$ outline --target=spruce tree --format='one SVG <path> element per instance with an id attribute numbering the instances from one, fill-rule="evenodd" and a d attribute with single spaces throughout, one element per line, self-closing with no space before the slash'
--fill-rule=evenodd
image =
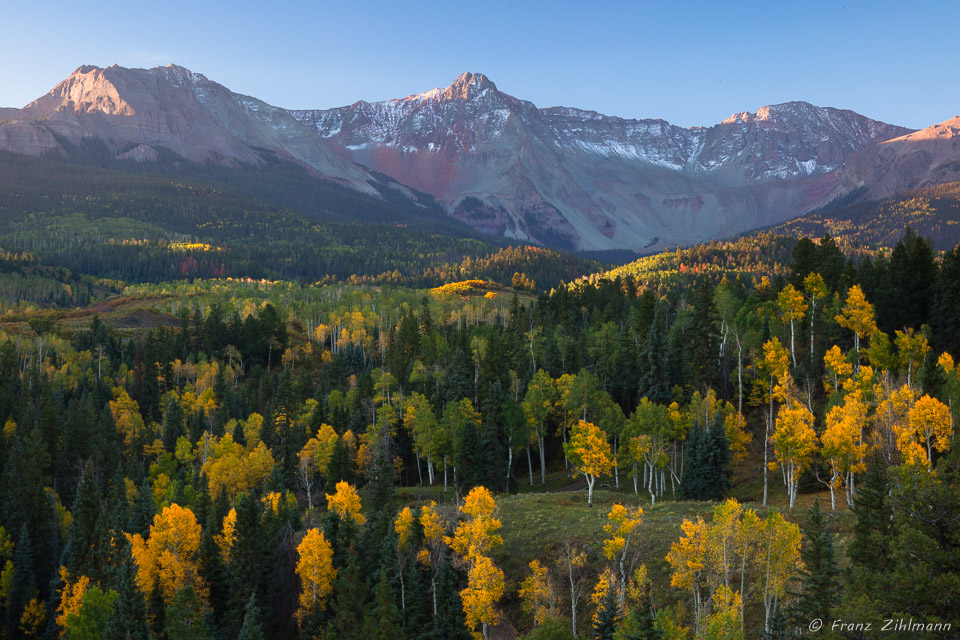
<path id="1" fill-rule="evenodd" d="M 37 584 L 33 566 L 34 558 L 31 541 L 26 524 L 22 524 L 14 550 L 13 561 L 13 580 L 7 598 L 5 610 L 7 618 L 7 638 L 20 638 L 18 627 L 23 610 L 37 591 Z"/>
<path id="2" fill-rule="evenodd" d="M 105 640 L 149 640 L 150 636 L 145 599 L 136 582 L 137 569 L 124 539 L 120 546 L 119 552 L 123 559 L 117 571 L 115 582 L 118 596 L 108 619 Z"/>
<path id="3" fill-rule="evenodd" d="M 451 564 L 448 558 L 444 558 L 439 571 L 436 586 L 437 614 L 433 619 L 433 628 L 427 637 L 431 640 L 471 640 L 472 637 L 465 625 L 465 617 L 459 592 L 465 585 L 465 581 Z"/>
<path id="4" fill-rule="evenodd" d="M 238 636 L 238 640 L 264 640 L 264 635 L 259 621 L 260 616 L 256 601 L 256 594 L 252 593 L 247 603 L 242 627 Z"/>
<path id="5" fill-rule="evenodd" d="M 669 361 L 668 328 L 665 304 L 659 304 L 656 308 L 652 322 L 646 334 L 642 349 L 640 353 L 640 377 L 638 393 L 641 398 L 646 397 L 653 402 L 664 404 L 669 402 L 671 398 L 669 380 Z"/>
<path id="6" fill-rule="evenodd" d="M 723 499 L 730 485 L 728 466 L 730 455 L 729 446 L 719 412 L 705 429 L 695 424 L 689 434 L 686 447 L 686 456 L 683 475 L 681 479 L 681 495 L 686 499 L 719 501 Z"/>
<path id="7" fill-rule="evenodd" d="M 262 596 L 265 583 L 267 563 L 267 551 L 260 519 L 260 507 L 255 497 L 248 495 L 240 495 L 236 504 L 237 517 L 230 554 L 229 579 L 229 598 L 226 615 L 221 622 L 223 632 L 230 637 L 234 637 L 239 633 L 244 617 L 244 609 L 253 593 Z"/>
<path id="8" fill-rule="evenodd" d="M 598 603 L 598 610 L 593 621 L 593 636 L 594 640 L 613 640 L 620 618 L 620 612 L 618 596 L 618 590 L 611 585 Z"/>
<path id="9" fill-rule="evenodd" d="M 656 618 L 652 603 L 649 584 L 642 586 L 642 591 L 639 601 L 635 607 L 631 609 L 614 635 L 614 640 L 662 640 L 662 633 L 656 626 Z"/>
<path id="10" fill-rule="evenodd" d="M 814 619 L 829 620 L 830 611 L 839 603 L 840 588 L 832 535 L 827 528 L 818 498 L 808 512 L 808 523 L 804 531 L 807 544 L 800 550 L 804 568 L 801 573 L 801 589 L 792 613 L 795 621 L 800 625 Z"/>
<path id="11" fill-rule="evenodd" d="M 81 575 L 92 576 L 94 562 L 93 555 L 94 547 L 97 541 L 97 525 L 101 512 L 101 503 L 98 484 L 91 463 L 86 463 L 84 467 L 71 513 L 72 517 L 69 528 L 69 538 L 71 542 L 71 556 L 68 568 L 73 575 L 77 576 Z"/>
<path id="12" fill-rule="evenodd" d="M 853 529 L 853 538 L 848 548 L 848 554 L 853 565 L 875 571 L 885 571 L 890 565 L 890 541 L 892 533 L 891 510 L 887 503 L 889 487 L 883 461 L 879 456 L 875 455 L 868 459 L 867 468 L 854 499 L 854 511 L 856 518 Z"/>
<path id="13" fill-rule="evenodd" d="M 362 577 L 355 558 L 351 558 L 346 567 L 339 572 L 333 584 L 332 616 L 324 631 L 323 640 L 364 640 L 364 625 L 367 615 L 367 606 L 366 599 L 368 588 Z"/>
<path id="14" fill-rule="evenodd" d="M 192 586 L 189 585 L 179 590 L 167 609 L 165 619 L 165 633 L 167 640 L 212 640 L 213 636 L 204 618 L 202 606 Z"/>
<path id="15" fill-rule="evenodd" d="M 397 607 L 395 597 L 385 572 L 382 572 L 375 594 L 374 608 L 364 624 L 364 636 L 366 640 L 404 640 L 405 636 L 403 629 L 400 613 Z"/>

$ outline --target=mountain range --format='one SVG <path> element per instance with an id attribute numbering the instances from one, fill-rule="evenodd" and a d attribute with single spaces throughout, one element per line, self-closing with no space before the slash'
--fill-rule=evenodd
<path id="1" fill-rule="evenodd" d="M 289 110 L 232 91 L 198 73 L 173 65 L 148 69 L 82 66 L 47 94 L 20 109 L 0 109 L 0 149 L 23 154 L 69 157 L 69 149 L 93 139 L 106 147 L 113 159 L 148 168 L 171 152 L 189 162 L 257 169 L 272 159 L 296 162 L 316 179 L 382 199 L 387 192 L 420 208 L 427 193 L 449 216 L 483 232 L 528 243 L 578 250 L 647 250 L 704 241 L 778 223 L 839 202 L 885 198 L 907 190 L 960 180 L 960 118 L 918 131 L 880 122 L 847 110 L 791 102 L 738 113 L 711 127 L 682 128 L 661 120 L 625 119 L 568 107 L 541 108 L 500 91 L 492 80 L 479 73 L 465 73 L 446 87 L 383 102 L 359 102 L 335 109 Z"/>

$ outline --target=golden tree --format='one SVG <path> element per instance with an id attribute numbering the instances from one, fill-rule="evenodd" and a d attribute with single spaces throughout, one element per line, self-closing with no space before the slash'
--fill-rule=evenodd
<path id="1" fill-rule="evenodd" d="M 849 289 L 845 304 L 840 314 L 835 316 L 835 320 L 842 327 L 852 331 L 854 335 L 854 344 L 856 357 L 855 362 L 855 370 L 859 370 L 860 362 L 860 341 L 865 336 L 869 336 L 877 331 L 873 306 L 867 300 L 862 290 L 857 284 Z"/>
<path id="2" fill-rule="evenodd" d="M 297 548 L 298 557 L 296 571 L 301 583 L 301 590 L 297 615 L 298 622 L 302 627 L 308 618 L 318 610 L 325 609 L 328 596 L 332 591 L 333 582 L 337 575 L 337 570 L 333 565 L 333 549 L 322 532 L 315 528 L 308 530 Z"/>
<path id="3" fill-rule="evenodd" d="M 468 573 L 468 586 L 460 594 L 466 619 L 464 624 L 473 631 L 473 637 L 487 640 L 489 626 L 499 623 L 499 613 L 496 607 L 497 603 L 503 595 L 505 588 L 504 574 L 487 556 L 479 556 L 473 564 Z M 475 631 L 479 625 L 481 633 Z"/>
<path id="4" fill-rule="evenodd" d="M 772 438 L 777 462 L 784 469 L 790 508 L 794 508 L 800 475 L 809 463 L 816 449 L 817 436 L 813 428 L 814 416 L 801 402 L 794 401 L 781 410 L 776 420 L 776 429 Z"/>
<path id="5" fill-rule="evenodd" d="M 627 576 L 632 570 L 639 544 L 640 530 L 643 523 L 643 509 L 638 506 L 632 509 L 619 504 L 614 504 L 608 515 L 608 523 L 604 525 L 604 530 L 611 536 L 603 542 L 603 552 L 605 557 L 615 563 L 619 571 L 619 579 L 620 591 L 618 595 L 620 605 L 623 605 L 624 593 L 627 583 Z"/>
<path id="6" fill-rule="evenodd" d="M 831 473 L 829 483 L 832 510 L 836 511 L 835 490 L 845 475 L 847 488 L 846 495 L 848 506 L 852 507 L 854 491 L 853 475 L 864 470 L 863 462 L 867 448 L 863 441 L 863 433 L 867 420 L 867 407 L 859 390 L 855 390 L 845 396 L 843 405 L 834 406 L 826 415 L 826 427 L 820 438 L 822 445 L 822 455 L 830 463 Z"/>
<path id="7" fill-rule="evenodd" d="M 460 510 L 467 518 L 458 523 L 453 536 L 445 539 L 446 543 L 469 564 L 473 564 L 476 558 L 487 555 L 494 547 L 503 544 L 502 537 L 496 533 L 501 527 L 501 522 L 496 517 L 496 504 L 489 491 L 481 485 L 471 490 L 465 498 Z"/>
<path id="8" fill-rule="evenodd" d="M 805 313 L 808 307 L 804 295 L 791 284 L 787 284 L 781 291 L 778 296 L 778 303 L 783 319 L 789 322 L 790 328 L 790 356 L 795 368 L 797 365 L 795 351 L 795 322 L 803 319 Z"/>
<path id="9" fill-rule="evenodd" d="M 698 634 L 707 605 L 708 581 L 708 526 L 699 515 L 696 521 L 684 520 L 681 524 L 683 535 L 678 541 L 673 543 L 666 559 L 672 569 L 671 585 L 690 592 L 693 603 L 696 633 Z"/>
<path id="10" fill-rule="evenodd" d="M 910 410 L 908 419 L 909 429 L 902 431 L 897 443 L 904 458 L 909 464 L 918 463 L 932 464 L 932 454 L 933 448 L 942 453 L 948 449 L 953 434 L 951 413 L 947 406 L 935 398 L 924 394 Z"/>
<path id="11" fill-rule="evenodd" d="M 433 615 L 437 616 L 437 603 L 436 582 L 441 564 L 445 542 L 445 534 L 446 524 L 443 518 L 436 508 L 436 502 L 432 501 L 421 508 L 419 520 L 424 532 L 424 548 L 419 551 L 417 555 L 418 562 L 431 570 L 431 594 L 433 602 Z"/>
<path id="12" fill-rule="evenodd" d="M 761 569 L 760 577 L 762 598 L 765 611 L 765 632 L 770 633 L 770 621 L 776 604 L 782 602 L 790 591 L 790 585 L 796 579 L 803 567 L 800 552 L 801 535 L 798 525 L 785 520 L 779 512 L 772 510 L 764 520 L 763 533 L 760 544 L 758 565 Z"/>
<path id="13" fill-rule="evenodd" d="M 519 589 L 519 596 L 522 601 L 522 609 L 533 616 L 535 627 L 542 623 L 547 617 L 555 614 L 558 600 L 553 582 L 550 578 L 548 568 L 535 559 L 529 563 L 530 573 L 522 582 Z"/>
<path id="14" fill-rule="evenodd" d="M 569 442 L 564 447 L 568 458 L 577 473 L 581 474 L 586 478 L 588 489 L 588 506 L 592 506 L 592 499 L 595 482 L 600 475 L 609 473 L 616 462 L 611 453 L 611 447 L 603 431 L 592 423 L 581 420 L 572 428 Z"/>
<path id="15" fill-rule="evenodd" d="M 363 525 L 367 519 L 360 513 L 361 507 L 361 503 L 359 495 L 354 487 L 345 481 L 341 481 L 336 484 L 334 495 L 326 494 L 329 509 L 335 512 L 341 521 L 351 520 L 357 525 Z"/>
<path id="16" fill-rule="evenodd" d="M 186 586 L 192 586 L 199 600 L 205 603 L 208 589 L 198 571 L 198 553 L 203 532 L 192 511 L 173 503 L 155 516 L 148 538 L 145 542 L 140 534 L 126 535 L 131 544 L 131 553 L 138 567 L 137 584 L 149 598 L 158 584 L 165 603 L 172 602 L 177 593 Z"/>

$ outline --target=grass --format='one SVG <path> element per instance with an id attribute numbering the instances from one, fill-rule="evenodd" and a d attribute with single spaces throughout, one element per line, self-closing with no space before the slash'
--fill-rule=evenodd
<path id="1" fill-rule="evenodd" d="M 532 488 L 525 474 L 520 477 L 520 492 L 514 495 L 500 494 L 496 496 L 504 544 L 493 552 L 493 559 L 503 570 L 507 579 L 507 590 L 500 604 L 507 620 L 526 631 L 532 622 L 521 610 L 518 594 L 519 584 L 527 574 L 529 561 L 538 559 L 555 573 L 558 546 L 567 538 L 585 544 L 589 551 L 589 572 L 580 610 L 580 621 L 589 625 L 589 595 L 598 573 L 603 570 L 602 542 L 606 536 L 603 529 L 611 506 L 616 503 L 643 507 L 644 513 L 639 563 L 645 563 L 654 587 L 654 597 L 659 607 L 686 599 L 686 594 L 670 586 L 671 570 L 665 558 L 671 546 L 682 536 L 682 521 L 700 516 L 709 522 L 717 503 L 674 500 L 669 492 L 652 505 L 647 494 L 634 495 L 629 478 L 621 477 L 621 489 L 600 489 L 594 492 L 594 507 L 586 506 L 586 490 L 564 491 L 572 484 L 563 471 L 547 474 L 547 485 L 541 485 L 537 474 Z M 793 511 L 789 509 L 787 495 L 778 471 L 769 475 L 768 508 L 777 508 L 790 520 L 804 528 L 808 509 L 818 498 L 834 533 L 837 559 L 843 566 L 854 519 L 840 494 L 836 513 L 830 513 L 829 492 L 813 485 L 809 493 L 800 493 Z M 767 511 L 762 505 L 762 477 L 749 467 L 736 472 L 730 496 L 763 515 Z M 433 487 L 407 487 L 397 490 L 401 501 L 412 503 L 433 500 L 447 504 L 448 515 L 452 515 L 455 496 L 452 488 L 444 495 L 441 484 Z M 763 611 L 757 602 L 746 610 L 748 630 L 762 623 Z M 516 632 L 508 623 L 499 629 L 499 637 L 516 638 Z"/>

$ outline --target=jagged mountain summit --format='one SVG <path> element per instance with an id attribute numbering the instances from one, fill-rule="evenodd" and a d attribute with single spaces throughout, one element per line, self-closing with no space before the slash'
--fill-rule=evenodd
<path id="1" fill-rule="evenodd" d="M 257 166 L 265 152 L 306 165 L 322 177 L 373 195 L 384 175 L 435 197 L 449 215 L 485 232 L 522 241 L 575 249 L 653 249 L 722 237 L 789 219 L 855 191 L 869 191 L 863 182 L 880 179 L 850 159 L 878 150 L 879 143 L 912 133 L 909 129 L 879 122 L 849 111 L 791 102 L 740 113 L 710 127 L 682 128 L 661 120 L 620 118 L 568 107 L 541 108 L 503 92 L 483 73 L 465 73 L 447 87 L 382 102 L 364 102 L 326 110 L 286 110 L 234 92 L 180 66 L 147 69 L 81 67 L 51 92 L 21 109 L 0 109 L 0 149 L 32 154 L 63 152 L 64 145 L 95 137 L 118 158 L 150 163 L 164 148 L 192 161 Z"/>
<path id="2" fill-rule="evenodd" d="M 794 216 L 834 198 L 837 182 L 831 174 L 857 151 L 911 130 L 872 120 L 853 112 L 795 102 L 765 107 L 754 113 L 739 113 L 712 127 L 685 129 L 660 120 L 630 120 L 567 107 L 541 108 L 502 92 L 484 74 L 464 73 L 448 87 L 384 102 L 360 102 L 336 109 L 290 112 L 353 160 L 439 198 L 454 216 L 489 233 L 581 249 L 642 248 L 713 239 Z"/>
<path id="3" fill-rule="evenodd" d="M 95 138 L 105 143 L 119 158 L 148 162 L 157 159 L 158 148 L 163 147 L 191 161 L 204 162 L 259 164 L 265 151 L 302 162 L 327 177 L 372 194 L 369 172 L 340 156 L 302 125 L 285 110 L 248 96 L 237 94 L 197 73 L 176 65 L 146 69 L 127 69 L 115 65 L 107 68 L 83 65 L 48 93 L 19 110 L 6 110 L 6 114 L 0 113 L 0 148 L 35 155 L 61 152 L 65 143 L 77 143 L 86 138 Z"/>

